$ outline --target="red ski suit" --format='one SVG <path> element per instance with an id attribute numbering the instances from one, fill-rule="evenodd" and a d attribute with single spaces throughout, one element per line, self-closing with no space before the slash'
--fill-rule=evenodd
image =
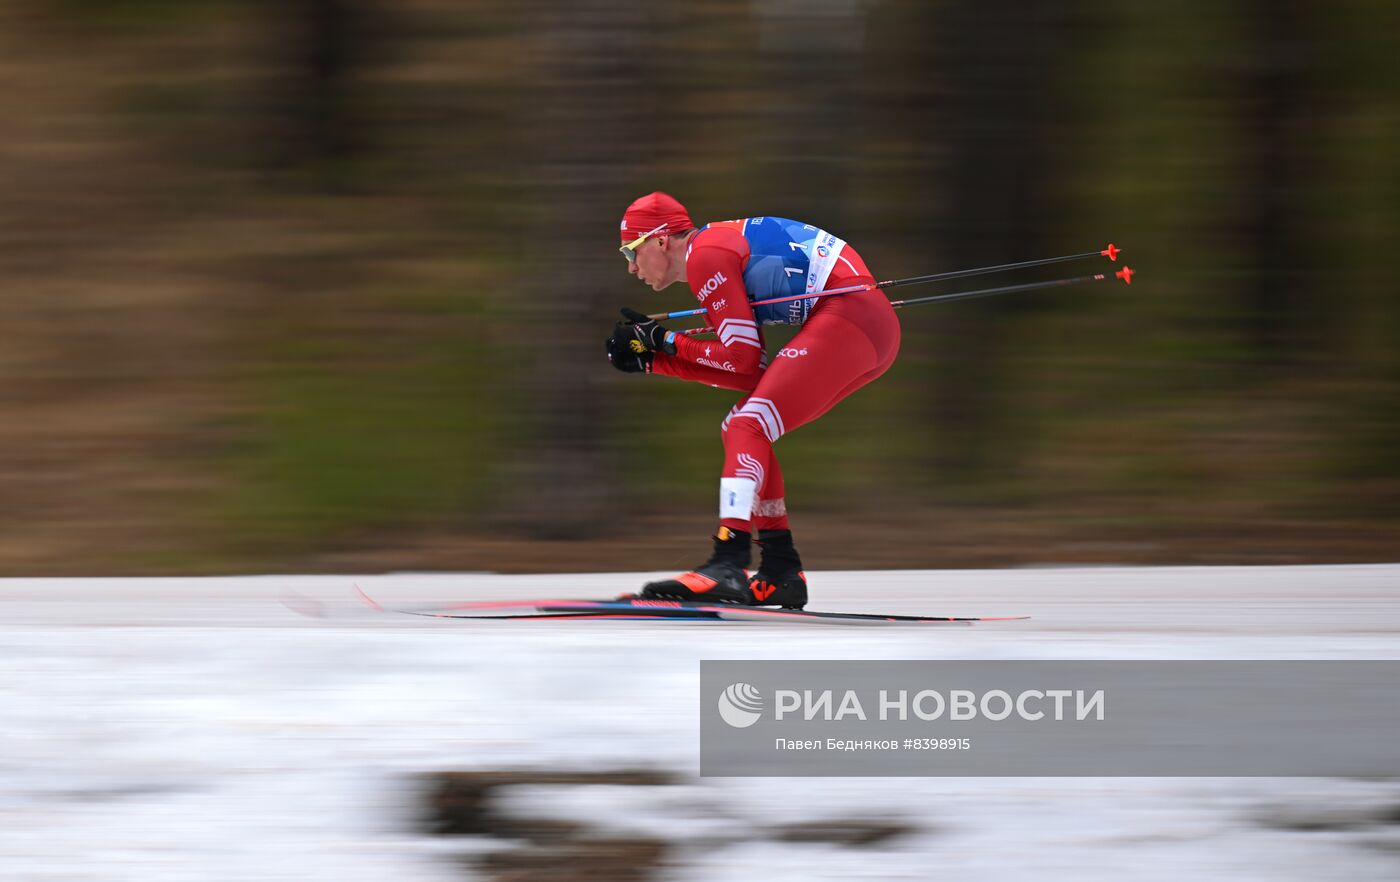
<path id="1" fill-rule="evenodd" d="M 799 333 L 769 363 L 744 283 L 744 271 L 750 256 L 749 243 L 732 224 L 713 224 L 693 236 L 687 253 L 686 276 L 691 289 L 706 309 L 708 324 L 718 330 L 719 342 L 677 335 L 675 356 L 656 353 L 653 372 L 747 393 L 729 413 L 722 425 L 725 460 L 721 478 L 721 525 L 740 530 L 788 530 L 783 478 L 772 445 L 784 434 L 818 418 L 851 393 L 883 374 L 895 360 L 900 342 L 900 325 L 886 296 L 878 289 L 817 299 Z M 872 275 L 853 248 L 844 245 L 824 289 L 875 283 Z M 755 292 L 755 300 L 773 296 L 768 292 Z"/>

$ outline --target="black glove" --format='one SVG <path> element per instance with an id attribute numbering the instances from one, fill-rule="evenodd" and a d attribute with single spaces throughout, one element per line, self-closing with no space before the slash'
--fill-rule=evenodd
<path id="1" fill-rule="evenodd" d="M 632 347 L 632 351 L 639 351 L 634 342 L 646 350 L 662 352 L 673 356 L 676 352 L 675 342 L 667 342 L 667 329 L 656 321 L 634 310 L 625 307 L 620 311 L 625 320 L 616 324 L 613 338 Z"/>
<path id="2" fill-rule="evenodd" d="M 654 355 L 645 349 L 640 353 L 634 352 L 628 344 L 620 342 L 616 337 L 606 339 L 606 347 L 609 360 L 612 365 L 620 371 L 627 373 L 651 373 Z"/>

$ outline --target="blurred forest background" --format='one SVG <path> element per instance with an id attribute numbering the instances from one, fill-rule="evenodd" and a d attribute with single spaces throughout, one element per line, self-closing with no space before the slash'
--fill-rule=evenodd
<path id="1" fill-rule="evenodd" d="M 846 0 L 716 0 L 694 4 L 516 0 L 0 0 L 0 575 L 431 569 L 658 569 L 699 562 L 714 524 L 720 425 L 734 394 L 610 370 L 601 344 L 622 304 L 653 311 L 694 305 L 681 285 L 656 295 L 626 274 L 614 231 L 628 201 L 657 188 L 681 198 L 698 222 L 760 214 L 802 218 L 848 239 L 882 279 L 1096 249 L 1113 240 L 1139 275 L 1130 289 L 1116 283 L 905 310 L 901 358 L 883 379 L 780 443 L 795 531 L 810 569 L 1096 562 L 1275 563 L 1400 559 L 1400 5 L 1384 0 L 1186 0 L 1176 3 Z"/>

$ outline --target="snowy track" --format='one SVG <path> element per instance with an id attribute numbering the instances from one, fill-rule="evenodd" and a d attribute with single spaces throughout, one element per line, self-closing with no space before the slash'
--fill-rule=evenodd
<path id="1" fill-rule="evenodd" d="M 204 579 L 0 580 L 0 879 L 33 880 L 458 880 L 472 877 L 457 858 L 485 847 L 480 840 L 431 837 L 420 832 L 419 773 L 453 770 L 657 768 L 683 774 L 683 784 L 666 787 L 526 787 L 513 790 L 507 808 L 526 816 L 587 818 L 602 830 L 658 834 L 676 843 L 669 878 L 696 880 L 929 879 L 1376 879 L 1400 875 L 1400 826 L 1381 820 L 1400 803 L 1400 782 L 1304 779 L 697 779 L 696 696 L 698 659 L 881 658 L 1400 658 L 1400 565 L 1351 567 L 1084 569 L 812 574 L 813 608 L 836 611 L 950 615 L 1031 615 L 1033 619 L 960 628 L 850 628 L 692 622 L 467 622 L 376 614 L 355 605 L 349 576 Z M 394 575 L 357 580 L 385 603 L 551 597 L 605 597 L 636 586 L 645 576 Z M 863 817 L 894 818 L 916 831 L 872 849 L 775 842 L 752 833 L 765 824 Z M 287 595 L 324 618 L 297 615 L 280 602 Z"/>

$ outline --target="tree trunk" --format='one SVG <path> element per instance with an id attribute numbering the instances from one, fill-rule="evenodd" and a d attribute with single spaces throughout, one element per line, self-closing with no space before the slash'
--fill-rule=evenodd
<path id="1" fill-rule="evenodd" d="M 1316 68 L 1318 53 L 1311 37 L 1307 12 L 1312 6 L 1295 0 L 1272 2 L 1253 0 L 1247 20 L 1252 42 L 1244 57 L 1248 63 L 1243 121 L 1247 131 L 1242 176 L 1248 213 L 1244 219 L 1245 258 L 1251 273 L 1241 292 L 1245 340 L 1255 359 L 1268 364 L 1297 364 L 1317 336 L 1316 332 L 1327 315 L 1309 302 L 1310 270 L 1317 265 L 1310 254 L 1308 228 L 1317 222 L 1303 202 L 1305 194 L 1316 191 L 1315 157 L 1310 139 L 1324 121 L 1308 100 L 1309 73 Z"/>
<path id="2" fill-rule="evenodd" d="M 271 78 L 263 83 L 258 100 L 263 116 L 256 153 L 271 168 L 319 168 L 333 187 L 341 183 L 333 166 L 356 155 L 364 141 L 362 100 L 356 93 L 356 78 L 363 74 L 384 30 L 371 23 L 371 17 L 386 14 L 383 8 L 372 9 L 365 0 L 263 0 L 259 14 L 268 24 L 264 31 L 278 36 L 266 49 Z"/>
<path id="3" fill-rule="evenodd" d="M 751 196 L 755 206 L 749 213 L 774 213 L 839 230 L 851 176 L 850 160 L 863 134 L 859 126 L 856 79 L 865 41 L 866 0 L 824 0 L 810 3 L 793 0 L 750 0 L 758 26 L 758 45 L 751 81 L 758 89 L 753 152 L 757 174 Z"/>
<path id="4" fill-rule="evenodd" d="M 1051 7 L 1027 6 L 1014 0 L 989 0 L 980 4 L 948 3 L 924 18 L 935 27 L 927 37 L 934 50 L 931 75 L 943 92 L 935 101 L 935 132 L 944 160 L 934 171 L 939 185 L 925 189 L 947 194 L 943 205 L 930 207 L 928 229 L 937 229 L 952 266 L 978 266 L 1031 258 L 1047 252 L 1041 243 L 1054 215 L 1048 199 L 1055 99 L 1055 68 L 1059 13 Z M 1008 468 L 1014 438 L 1006 420 L 1017 405 L 1005 372 L 1010 321 L 1033 306 L 1028 300 L 1007 297 L 964 303 L 938 314 L 935 325 L 936 356 L 929 414 L 940 442 L 934 460 L 937 479 L 946 485 L 976 484 Z"/>
<path id="5" fill-rule="evenodd" d="M 616 254 L 618 221 L 630 200 L 654 188 L 646 177 L 648 109 L 665 100 L 666 82 L 657 82 L 645 60 L 650 36 L 646 8 L 619 0 L 580 0 L 571 4 L 529 6 L 539 62 L 529 137 L 537 161 L 526 189 L 529 232 L 522 243 L 529 260 L 529 276 L 509 286 L 524 295 L 513 314 L 530 319 L 519 322 L 521 364 L 533 364 L 519 391 L 522 448 L 499 517 L 514 530 L 536 538 L 577 539 L 592 534 L 626 502 L 626 484 L 609 441 L 617 430 L 609 416 L 620 381 L 646 382 L 646 378 L 618 376 L 606 363 L 603 342 L 617 316 L 620 295 L 639 283 L 627 276 L 623 259 Z"/>

